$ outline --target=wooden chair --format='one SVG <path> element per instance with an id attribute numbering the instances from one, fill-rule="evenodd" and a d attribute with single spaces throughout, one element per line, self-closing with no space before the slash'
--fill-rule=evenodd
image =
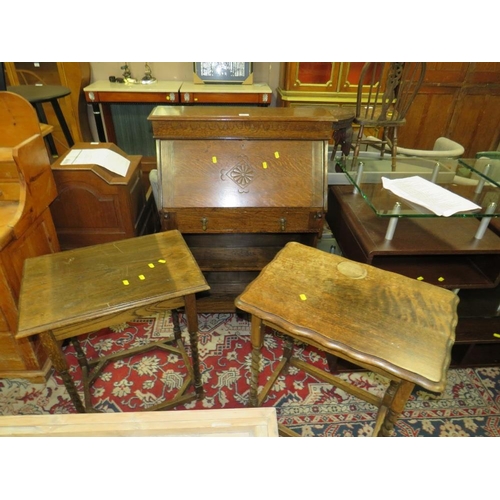
<path id="1" fill-rule="evenodd" d="M 463 155 L 465 150 L 463 146 L 457 142 L 445 137 L 438 137 L 435 142 L 431 150 L 427 150 L 408 148 L 397 146 L 397 154 L 400 156 L 410 157 L 433 158 L 433 159 L 438 158 L 457 159 Z M 380 139 L 372 136 L 368 136 L 366 141 L 373 141 L 373 147 L 379 149 Z M 391 149 L 386 144 L 386 152 L 391 153 Z"/>
<path id="2" fill-rule="evenodd" d="M 352 146 L 354 150 L 353 157 L 353 165 L 356 164 L 361 144 L 368 144 L 374 147 L 374 142 L 364 136 L 366 128 L 373 128 L 377 132 L 382 129 L 380 140 L 376 145 L 380 150 L 383 157 L 387 144 L 391 151 L 393 169 L 395 167 L 397 151 L 397 131 L 399 127 L 405 124 L 405 118 L 420 88 L 424 78 L 426 69 L 426 63 L 400 62 L 385 63 L 377 62 L 368 62 L 363 66 L 358 83 L 355 124 L 359 126 L 358 134 Z"/>
<path id="3" fill-rule="evenodd" d="M 236 300 L 236 306 L 251 315 L 251 332 L 252 352 L 249 406 L 261 406 L 275 382 L 288 366 L 302 369 L 318 379 L 330 383 L 378 408 L 373 436 L 391 436 L 395 423 L 410 397 L 415 383 L 432 392 L 442 392 L 446 385 L 446 376 L 455 337 L 458 297 L 451 291 L 394 273 L 356 262 L 295 242 L 289 242 Z M 384 395 L 378 395 L 355 386 L 334 374 L 307 363 L 302 359 L 293 356 L 293 341 L 307 344 L 385 377 L 389 383 Z M 269 362 L 260 363 L 265 327 L 283 333 L 288 341 L 281 361 L 275 365 L 273 372 L 259 392 L 260 368 Z M 297 435 L 280 424 L 280 433 L 284 435 Z"/>

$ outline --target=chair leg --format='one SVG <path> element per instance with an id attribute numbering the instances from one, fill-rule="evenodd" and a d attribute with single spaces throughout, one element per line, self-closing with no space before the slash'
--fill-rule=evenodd
<path id="1" fill-rule="evenodd" d="M 383 158 L 385 154 L 386 150 L 386 146 L 388 142 L 387 133 L 387 131 L 385 127 L 382 130 L 382 140 L 380 153 L 380 157 Z"/>
<path id="2" fill-rule="evenodd" d="M 392 170 L 394 171 L 396 170 L 396 166 L 397 146 L 397 129 L 395 126 L 392 130 L 392 134 L 391 155 L 392 153 L 391 164 Z"/>
<path id="3" fill-rule="evenodd" d="M 353 155 L 352 165 L 353 169 L 355 167 L 357 163 L 357 159 L 359 155 L 360 146 L 362 139 L 364 130 L 364 126 L 360 125 L 358 134 L 354 148 Z"/>

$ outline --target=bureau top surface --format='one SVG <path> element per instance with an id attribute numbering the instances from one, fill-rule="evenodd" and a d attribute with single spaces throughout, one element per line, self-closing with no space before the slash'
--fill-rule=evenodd
<path id="1" fill-rule="evenodd" d="M 354 115 L 352 110 L 341 108 L 335 109 L 319 107 L 292 107 L 288 108 L 274 107 L 249 107 L 233 106 L 229 107 L 215 106 L 157 106 L 152 111 L 148 119 L 152 121 L 200 121 L 239 121 L 243 122 L 262 121 L 279 121 L 327 122 L 348 121 L 353 119 Z"/>
<path id="2" fill-rule="evenodd" d="M 350 127 L 353 120 L 353 112 L 340 108 L 333 110 L 320 107 L 304 107 L 282 108 L 273 107 L 173 106 L 156 106 L 148 117 L 152 124 L 154 138 L 162 140 L 177 139 L 248 139 L 269 140 L 282 139 L 315 140 L 327 141 L 331 139 L 333 131 L 337 129 Z"/>

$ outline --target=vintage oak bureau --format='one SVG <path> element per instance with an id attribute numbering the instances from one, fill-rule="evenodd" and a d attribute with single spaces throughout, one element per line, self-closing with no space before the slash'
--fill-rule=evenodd
<path id="1" fill-rule="evenodd" d="M 158 175 L 160 187 L 161 224 L 163 230 L 178 229 L 183 235 L 211 287 L 206 296 L 199 296 L 198 310 L 214 312 L 234 310 L 234 299 L 288 241 L 297 241 L 314 247 L 323 229 L 327 190 L 327 148 L 335 129 L 351 127 L 353 113 L 343 110 L 336 112 L 318 107 L 289 108 L 157 106 L 149 116 L 157 146 Z"/>

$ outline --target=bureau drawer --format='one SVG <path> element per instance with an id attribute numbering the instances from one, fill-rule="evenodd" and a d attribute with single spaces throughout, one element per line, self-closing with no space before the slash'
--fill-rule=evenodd
<path id="1" fill-rule="evenodd" d="M 219 209 L 215 208 L 181 209 L 165 212 L 162 217 L 162 230 L 178 229 L 182 233 L 250 233 L 269 232 L 273 233 L 304 232 L 320 232 L 323 226 L 324 213 L 321 206 L 314 209 L 274 208 Z"/>

